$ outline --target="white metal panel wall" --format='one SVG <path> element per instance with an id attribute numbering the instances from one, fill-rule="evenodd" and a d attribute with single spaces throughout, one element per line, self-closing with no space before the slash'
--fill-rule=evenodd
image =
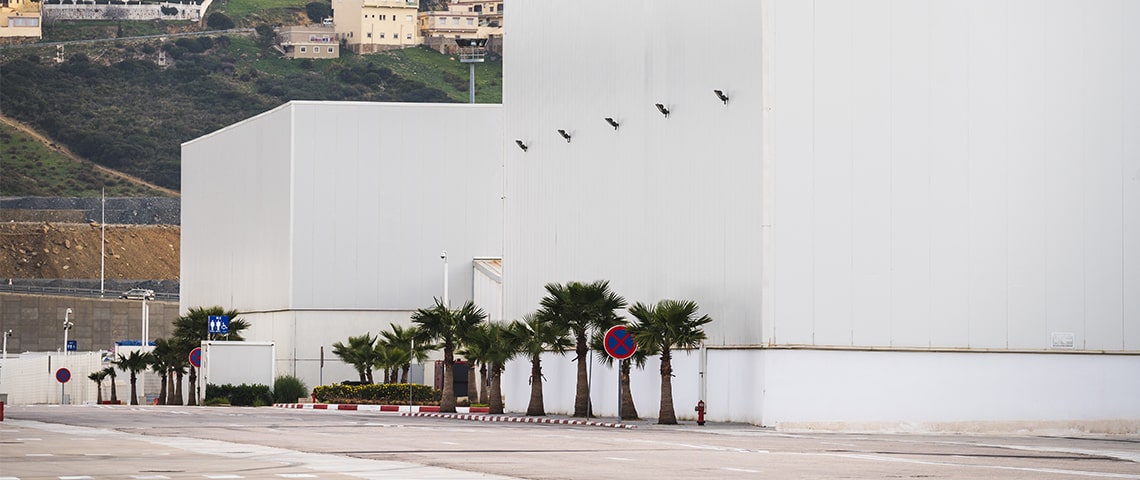
<path id="1" fill-rule="evenodd" d="M 182 245 L 180 310 L 184 312 L 191 307 L 216 305 L 244 310 L 284 308 L 288 306 L 289 285 L 290 203 L 289 179 L 291 174 L 291 128 L 292 106 L 286 105 L 182 145 Z"/>
<path id="2" fill-rule="evenodd" d="M 665 298 L 693 299 L 716 321 L 707 329 L 716 344 L 752 344 L 760 342 L 761 176 L 761 67 L 757 36 L 760 2 L 738 2 L 719 16 L 715 36 L 698 28 L 690 14 L 692 4 L 671 0 L 615 2 L 588 0 L 569 2 L 522 2 L 508 9 L 511 37 L 505 45 L 504 103 L 507 110 L 505 149 L 507 192 L 504 258 L 505 316 L 511 320 L 535 309 L 547 282 L 610 280 L 614 290 L 631 301 L 653 302 Z M 582 16 L 582 12 L 607 12 L 584 23 L 563 20 Z M 712 92 L 721 89 L 731 98 L 726 106 Z M 657 111 L 657 102 L 672 111 L 667 118 Z M 621 124 L 616 130 L 603 120 L 608 116 Z M 556 132 L 559 128 L 572 135 L 569 143 Z M 527 152 L 516 147 L 516 139 L 527 144 Z"/>
<path id="3" fill-rule="evenodd" d="M 774 341 L 781 344 L 1049 349 L 1051 332 L 1073 333 L 1077 350 L 1137 350 L 1134 331 L 1140 327 L 1137 220 L 1136 142 L 1125 133 L 1136 130 L 1137 96 L 1125 86 L 1135 85 L 1140 39 L 1140 10 L 1123 0 L 1033 2 L 1026 0 L 982 2 L 821 0 L 814 2 L 771 2 L 775 31 L 772 52 L 773 160 L 775 164 Z"/>
<path id="4" fill-rule="evenodd" d="M 391 104 L 347 102 L 294 102 L 296 147 L 293 198 L 293 308 L 374 308 L 410 310 L 431 305 L 433 297 L 442 297 L 443 264 L 440 255 L 446 249 L 449 263 L 449 298 L 456 305 L 472 297 L 472 258 L 501 256 L 502 233 L 502 108 L 497 105 Z"/>

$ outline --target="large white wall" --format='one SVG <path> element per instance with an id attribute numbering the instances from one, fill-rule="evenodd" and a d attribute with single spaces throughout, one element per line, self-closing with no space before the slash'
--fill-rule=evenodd
<path id="1" fill-rule="evenodd" d="M 504 103 L 507 113 L 504 143 L 507 185 L 504 261 L 504 316 L 513 320 L 536 308 L 547 282 L 609 280 L 614 290 L 631 301 L 653 302 L 663 298 L 691 298 L 718 321 L 709 327 L 712 342 L 719 344 L 760 344 L 761 247 L 762 121 L 761 57 L 756 32 L 761 10 L 760 2 L 733 2 L 732 11 L 702 4 L 701 12 L 716 12 L 715 32 L 703 29 L 690 4 L 677 1 L 583 2 L 522 2 L 509 8 L 511 39 L 505 43 Z M 581 17 L 582 12 L 604 12 L 583 23 L 556 20 Z M 715 97 L 714 88 L 731 96 L 727 106 Z M 660 102 L 672 111 L 666 119 L 655 105 Z M 572 137 L 568 144 L 556 131 L 564 128 Z M 526 153 L 514 145 L 516 138 L 529 145 Z M 614 118 L 621 126 L 615 131 L 605 119 Z"/>
<path id="2" fill-rule="evenodd" d="M 766 328 L 770 340 L 782 344 L 1029 349 L 1049 349 L 1053 332 L 1074 334 L 1076 349 L 1140 351 L 1140 139 L 1140 96 L 1134 87 L 1140 78 L 1140 4 L 1128 1 L 822 1 L 772 3 L 771 79 L 772 149 L 775 182 L 773 314 Z"/>
<path id="3" fill-rule="evenodd" d="M 471 258 L 501 255 L 502 222 L 501 161 L 502 113 L 498 105 L 387 104 L 340 102 L 292 102 L 277 109 L 184 144 L 183 249 L 181 307 L 220 305 L 249 313 L 283 310 L 409 310 L 430 305 L 443 291 L 441 251 L 448 250 L 450 295 L 454 303 L 471 298 Z"/>

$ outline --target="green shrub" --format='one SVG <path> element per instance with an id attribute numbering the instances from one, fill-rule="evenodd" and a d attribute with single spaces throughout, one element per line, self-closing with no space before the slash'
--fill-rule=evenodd
<path id="1" fill-rule="evenodd" d="M 294 403 L 300 398 L 308 396 L 308 387 L 298 378 L 291 375 L 283 375 L 276 378 L 274 382 L 273 391 L 273 396 L 275 403 Z"/>
<path id="2" fill-rule="evenodd" d="M 262 406 L 271 404 L 273 399 L 270 389 L 267 385 L 258 384 L 254 385 L 243 384 L 236 386 L 230 384 L 220 385 L 207 384 L 205 397 L 208 399 L 217 398 L 223 398 L 228 399 L 230 405 L 237 406 Z"/>
<path id="3" fill-rule="evenodd" d="M 409 384 L 383 384 L 349 385 L 335 384 L 318 386 L 313 388 L 313 394 L 317 401 L 327 403 L 408 405 L 409 395 Z M 428 386 L 413 384 L 411 388 L 411 403 L 422 405 L 437 405 L 441 397 L 441 391 Z"/>

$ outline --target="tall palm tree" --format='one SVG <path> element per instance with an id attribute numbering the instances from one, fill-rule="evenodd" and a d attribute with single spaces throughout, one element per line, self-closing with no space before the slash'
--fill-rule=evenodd
<path id="1" fill-rule="evenodd" d="M 195 347 L 199 346 L 203 340 L 210 340 L 209 327 L 209 316 L 226 316 L 230 318 L 228 339 L 236 341 L 245 340 L 240 332 L 250 327 L 249 323 L 243 319 L 238 318 L 239 312 L 235 310 L 226 310 L 220 306 L 211 307 L 195 307 L 189 308 L 186 315 L 181 316 L 175 320 L 173 337 L 191 344 Z M 195 393 L 197 389 L 197 369 L 190 369 L 188 385 L 191 392 L 189 405 L 197 405 L 197 397 Z"/>
<path id="2" fill-rule="evenodd" d="M 456 413 L 456 401 L 454 387 L 454 355 L 462 340 L 470 329 L 486 319 L 486 314 L 469 299 L 459 309 L 453 310 L 444 305 L 437 297 L 434 307 L 418 309 L 410 318 L 419 328 L 418 342 L 437 342 L 444 352 L 444 374 L 442 395 L 440 403 L 440 412 Z"/>
<path id="3" fill-rule="evenodd" d="M 117 360 L 112 362 L 118 369 L 129 372 L 130 376 L 131 394 L 130 405 L 138 405 L 137 384 L 137 377 L 140 372 L 145 370 L 149 364 L 151 355 L 149 352 L 143 352 L 136 350 L 131 352 L 129 356 L 119 354 Z"/>
<path id="4" fill-rule="evenodd" d="M 360 383 L 373 383 L 373 373 L 372 368 L 375 363 L 376 356 L 375 347 L 376 338 L 369 333 L 358 336 L 349 336 L 347 345 L 341 342 L 334 342 L 332 353 L 346 363 L 352 365 L 357 371 Z"/>
<path id="5" fill-rule="evenodd" d="M 116 385 L 117 370 L 114 365 L 103 368 L 102 372 L 105 372 L 107 376 L 111 378 L 110 385 L 111 388 L 110 401 L 113 404 L 118 404 L 118 401 Z"/>
<path id="6" fill-rule="evenodd" d="M 671 361 L 673 348 L 689 349 L 697 347 L 707 337 L 701 327 L 713 320 L 707 315 L 697 316 L 698 306 L 694 301 L 660 300 L 653 308 L 639 302 L 630 307 L 629 313 L 639 320 L 630 330 L 641 345 L 652 345 L 655 350 L 660 352 L 660 364 L 661 386 L 659 424 L 677 424 L 673 402 L 671 385 L 672 371 Z"/>
<path id="7" fill-rule="evenodd" d="M 151 353 L 151 359 L 150 366 L 152 371 L 161 376 L 161 386 L 158 401 L 158 405 L 167 405 L 169 396 L 168 388 L 171 375 L 169 362 L 172 358 L 173 349 L 169 341 L 164 338 L 159 338 L 155 340 L 155 346 Z"/>
<path id="8" fill-rule="evenodd" d="M 533 314 L 526 314 L 520 322 L 512 322 L 511 328 L 515 330 L 512 335 L 516 340 L 522 354 L 526 355 L 531 363 L 530 386 L 531 394 L 526 413 L 529 416 L 545 416 L 543 393 L 541 356 L 548 350 L 561 355 L 573 345 L 566 329 L 560 328 L 550 320 Z"/>
<path id="9" fill-rule="evenodd" d="M 102 384 L 103 380 L 107 377 L 108 373 L 104 370 L 96 370 L 98 371 L 91 372 L 88 376 L 88 378 L 97 384 L 97 404 L 103 404 Z"/>
<path id="10" fill-rule="evenodd" d="M 564 285 L 553 283 L 545 285 L 547 294 L 540 302 L 539 316 L 548 319 L 571 333 L 575 339 L 577 368 L 576 392 L 573 417 L 589 416 L 590 410 L 587 363 L 589 350 L 588 337 L 591 330 L 604 330 L 620 321 L 621 317 L 614 312 L 626 306 L 626 300 L 610 290 L 608 281 L 600 280 L 592 283 L 570 282 Z"/>
<path id="11" fill-rule="evenodd" d="M 648 359 L 652 356 L 657 354 L 652 345 L 637 341 L 636 349 L 632 356 L 620 362 L 620 395 L 621 407 L 620 416 L 621 420 L 638 420 L 639 416 L 632 395 L 630 380 L 632 366 L 643 369 Z M 604 351 L 605 331 L 599 331 L 591 336 L 590 343 L 592 350 Z M 601 362 L 607 366 L 612 366 L 615 359 L 607 354 L 600 356 Z"/>
<path id="12" fill-rule="evenodd" d="M 491 346 L 482 331 L 488 323 L 484 323 L 471 330 L 463 340 L 462 345 L 457 354 L 463 357 L 468 363 L 468 397 L 470 403 L 484 403 L 490 393 L 483 387 L 481 397 L 478 387 L 482 380 L 486 378 L 488 350 Z M 480 371 L 476 372 L 476 366 L 481 367 Z"/>
<path id="13" fill-rule="evenodd" d="M 187 370 L 192 370 L 189 360 L 189 355 L 192 350 L 200 345 L 200 342 L 191 342 L 175 337 L 171 337 L 170 342 L 172 349 L 171 356 L 168 360 L 173 375 L 172 382 L 172 392 L 168 394 L 168 404 L 177 405 L 183 405 L 183 377 Z M 194 402 L 193 398 L 190 402 Z"/>

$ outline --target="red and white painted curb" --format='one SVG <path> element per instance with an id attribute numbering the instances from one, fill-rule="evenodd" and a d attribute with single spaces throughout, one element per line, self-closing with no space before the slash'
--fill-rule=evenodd
<path id="1" fill-rule="evenodd" d="M 424 417 L 430 417 L 450 419 L 490 422 L 531 423 L 551 424 L 574 425 L 591 426 L 628 429 L 637 429 L 636 425 L 619 423 L 603 422 L 569 419 L 563 419 L 539 417 L 518 417 L 494 415 L 476 415 L 466 414 L 406 412 L 401 416 Z"/>
<path id="2" fill-rule="evenodd" d="M 488 413 L 488 407 L 456 407 L 457 413 L 439 413 L 439 406 L 413 406 L 349 404 L 293 403 L 274 404 L 274 407 L 281 408 L 320 410 L 333 411 L 364 411 L 401 413 L 402 416 L 425 417 L 488 422 L 530 423 L 591 426 L 611 428 L 630 429 L 637 429 L 636 425 L 619 423 L 538 417 L 519 417 L 500 415 L 474 415 Z"/>
<path id="3" fill-rule="evenodd" d="M 439 412 L 439 406 L 420 406 L 380 405 L 358 404 L 334 404 L 312 403 L 278 403 L 273 407 L 282 408 L 341 411 L 403 412 L 405 413 L 424 412 Z M 456 407 L 457 411 L 464 413 L 488 413 L 488 407 Z"/>

